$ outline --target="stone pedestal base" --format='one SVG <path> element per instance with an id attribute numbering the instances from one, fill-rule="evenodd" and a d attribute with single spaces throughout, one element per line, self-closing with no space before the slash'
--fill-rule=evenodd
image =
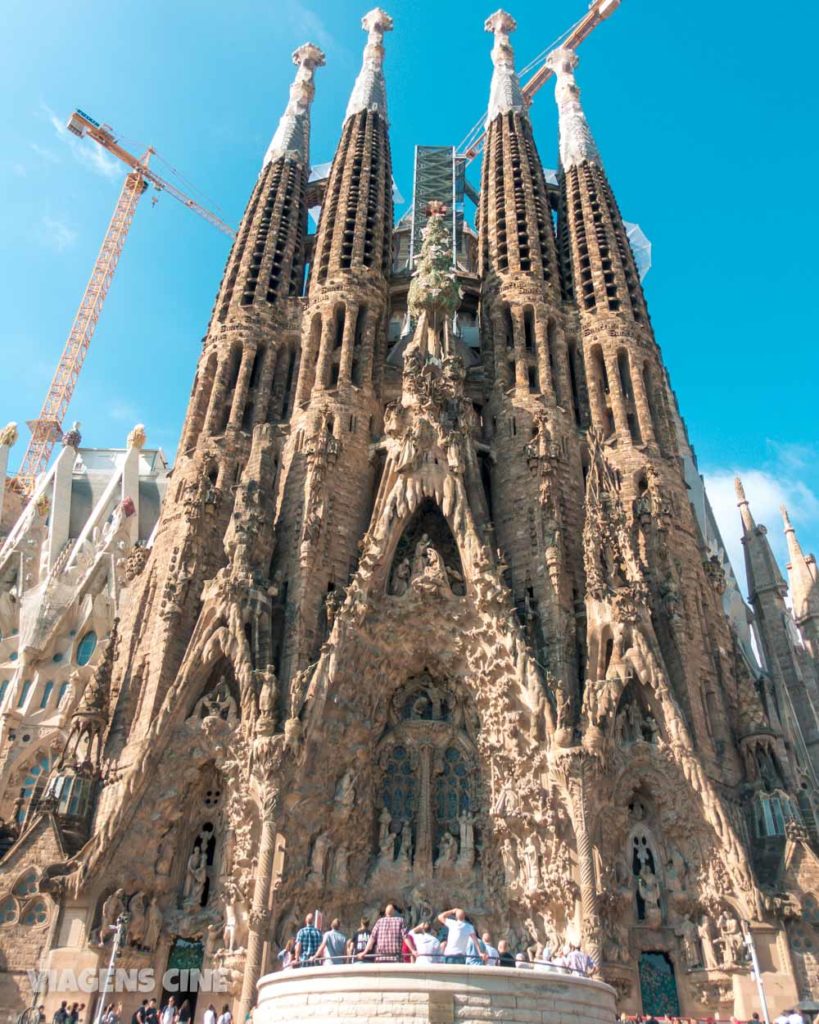
<path id="1" fill-rule="evenodd" d="M 359 1024 L 451 1024 L 484 1021 L 501 1021 L 507 1024 L 612 1024 L 615 1018 L 615 992 L 609 985 L 593 980 L 523 969 L 442 965 L 380 964 L 355 965 L 291 970 L 265 976 L 258 983 L 258 1007 L 254 1016 L 255 1024 L 347 1024 L 352 1020 Z"/>

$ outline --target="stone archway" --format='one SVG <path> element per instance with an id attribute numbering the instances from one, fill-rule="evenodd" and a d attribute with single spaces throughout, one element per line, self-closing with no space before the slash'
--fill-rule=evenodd
<path id="1" fill-rule="evenodd" d="M 408 522 L 396 546 L 389 578 L 388 593 L 399 596 L 405 592 L 411 580 L 420 576 L 426 571 L 431 577 L 437 570 L 443 585 L 447 585 L 455 595 L 462 596 L 465 592 L 463 569 L 459 548 L 451 529 L 439 506 L 428 497 L 419 506 Z"/>

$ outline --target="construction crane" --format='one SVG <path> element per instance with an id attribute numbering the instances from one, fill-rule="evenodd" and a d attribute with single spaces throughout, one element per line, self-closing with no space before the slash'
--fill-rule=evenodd
<path id="1" fill-rule="evenodd" d="M 551 52 L 558 47 L 576 48 L 603 21 L 610 17 L 620 4 L 620 0 L 592 0 L 586 14 L 566 32 L 530 62 L 520 73 L 521 78 L 536 68 L 535 72 L 522 87 L 522 91 L 528 103 L 532 101 L 534 95 L 546 82 L 553 75 L 553 71 L 547 66 L 546 60 Z M 476 158 L 482 149 L 486 133 L 483 119 L 472 128 L 458 148 L 459 154 L 469 163 Z"/>
<path id="2" fill-rule="evenodd" d="M 62 435 L 62 425 L 140 198 L 151 184 L 158 192 L 166 192 L 231 238 L 236 236 L 231 227 L 172 184 L 164 180 L 149 167 L 149 160 L 155 152 L 150 146 L 140 159 L 120 145 L 112 128 L 96 121 L 80 110 L 76 110 L 67 122 L 68 131 L 81 138 L 87 136 L 125 163 L 129 168 L 89 280 L 38 418 L 28 422 L 32 434 L 14 482 L 15 489 L 28 496 L 32 493 L 38 476 L 46 469 L 54 446 Z"/>

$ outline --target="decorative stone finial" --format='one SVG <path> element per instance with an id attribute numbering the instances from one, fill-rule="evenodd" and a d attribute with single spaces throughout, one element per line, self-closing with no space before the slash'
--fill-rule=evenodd
<path id="1" fill-rule="evenodd" d="M 147 439 L 144 424 L 139 423 L 135 425 L 128 435 L 127 440 L 127 448 L 141 450 L 144 446 Z"/>
<path id="2" fill-rule="evenodd" d="M 79 429 L 81 425 L 77 420 L 72 425 L 69 431 L 64 433 L 61 440 L 63 447 L 72 447 L 76 449 L 79 447 L 82 441 L 82 437 Z"/>
<path id="3" fill-rule="evenodd" d="M 600 165 L 601 161 L 587 121 L 580 102 L 580 92 L 574 77 L 574 70 L 578 63 L 577 55 L 572 49 L 565 47 L 554 50 L 548 57 L 546 63 L 554 73 L 557 79 L 555 95 L 559 113 L 560 157 L 561 164 L 564 170 L 587 162 Z"/>
<path id="4" fill-rule="evenodd" d="M 491 53 L 494 69 L 491 85 L 486 124 L 491 123 L 498 115 L 512 111 L 525 112 L 527 107 L 514 66 L 514 52 L 508 36 L 518 27 L 515 19 L 505 11 L 499 10 L 486 19 L 485 30 L 494 34 L 495 43 Z"/>
<path id="5" fill-rule="evenodd" d="M 344 120 L 364 110 L 377 112 L 387 119 L 386 89 L 383 73 L 384 50 L 383 41 L 384 34 L 393 29 L 393 20 L 382 8 L 375 8 L 362 17 L 362 28 L 368 32 L 368 40 L 364 49 L 362 67 L 352 91 Z"/>
<path id="6" fill-rule="evenodd" d="M 315 86 L 313 81 L 315 69 L 325 65 L 325 55 L 321 49 L 311 43 L 305 43 L 294 51 L 292 58 L 298 69 L 290 89 L 289 101 L 266 153 L 263 162 L 262 169 L 272 162 L 283 157 L 290 157 L 307 165 L 309 158 L 310 109 L 315 93 Z"/>
<path id="7" fill-rule="evenodd" d="M 789 514 L 786 506 L 783 503 L 780 507 L 780 511 L 783 521 L 785 533 L 794 532 L 794 529 L 790 520 Z"/>
<path id="8" fill-rule="evenodd" d="M 0 447 L 6 446 L 10 448 L 16 443 L 19 435 L 16 422 L 9 422 L 4 428 L 0 429 Z"/>
<path id="9" fill-rule="evenodd" d="M 738 504 L 740 505 L 748 503 L 747 500 L 742 482 L 739 476 L 734 477 L 734 486 Z"/>

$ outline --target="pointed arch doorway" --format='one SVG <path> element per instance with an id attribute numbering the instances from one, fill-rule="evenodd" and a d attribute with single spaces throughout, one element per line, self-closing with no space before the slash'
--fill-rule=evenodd
<path id="1" fill-rule="evenodd" d="M 639 967 L 640 988 L 643 1014 L 659 1018 L 664 1015 L 671 1017 L 680 1017 L 680 1006 L 674 967 L 667 953 L 660 951 L 651 951 L 640 954 Z"/>

